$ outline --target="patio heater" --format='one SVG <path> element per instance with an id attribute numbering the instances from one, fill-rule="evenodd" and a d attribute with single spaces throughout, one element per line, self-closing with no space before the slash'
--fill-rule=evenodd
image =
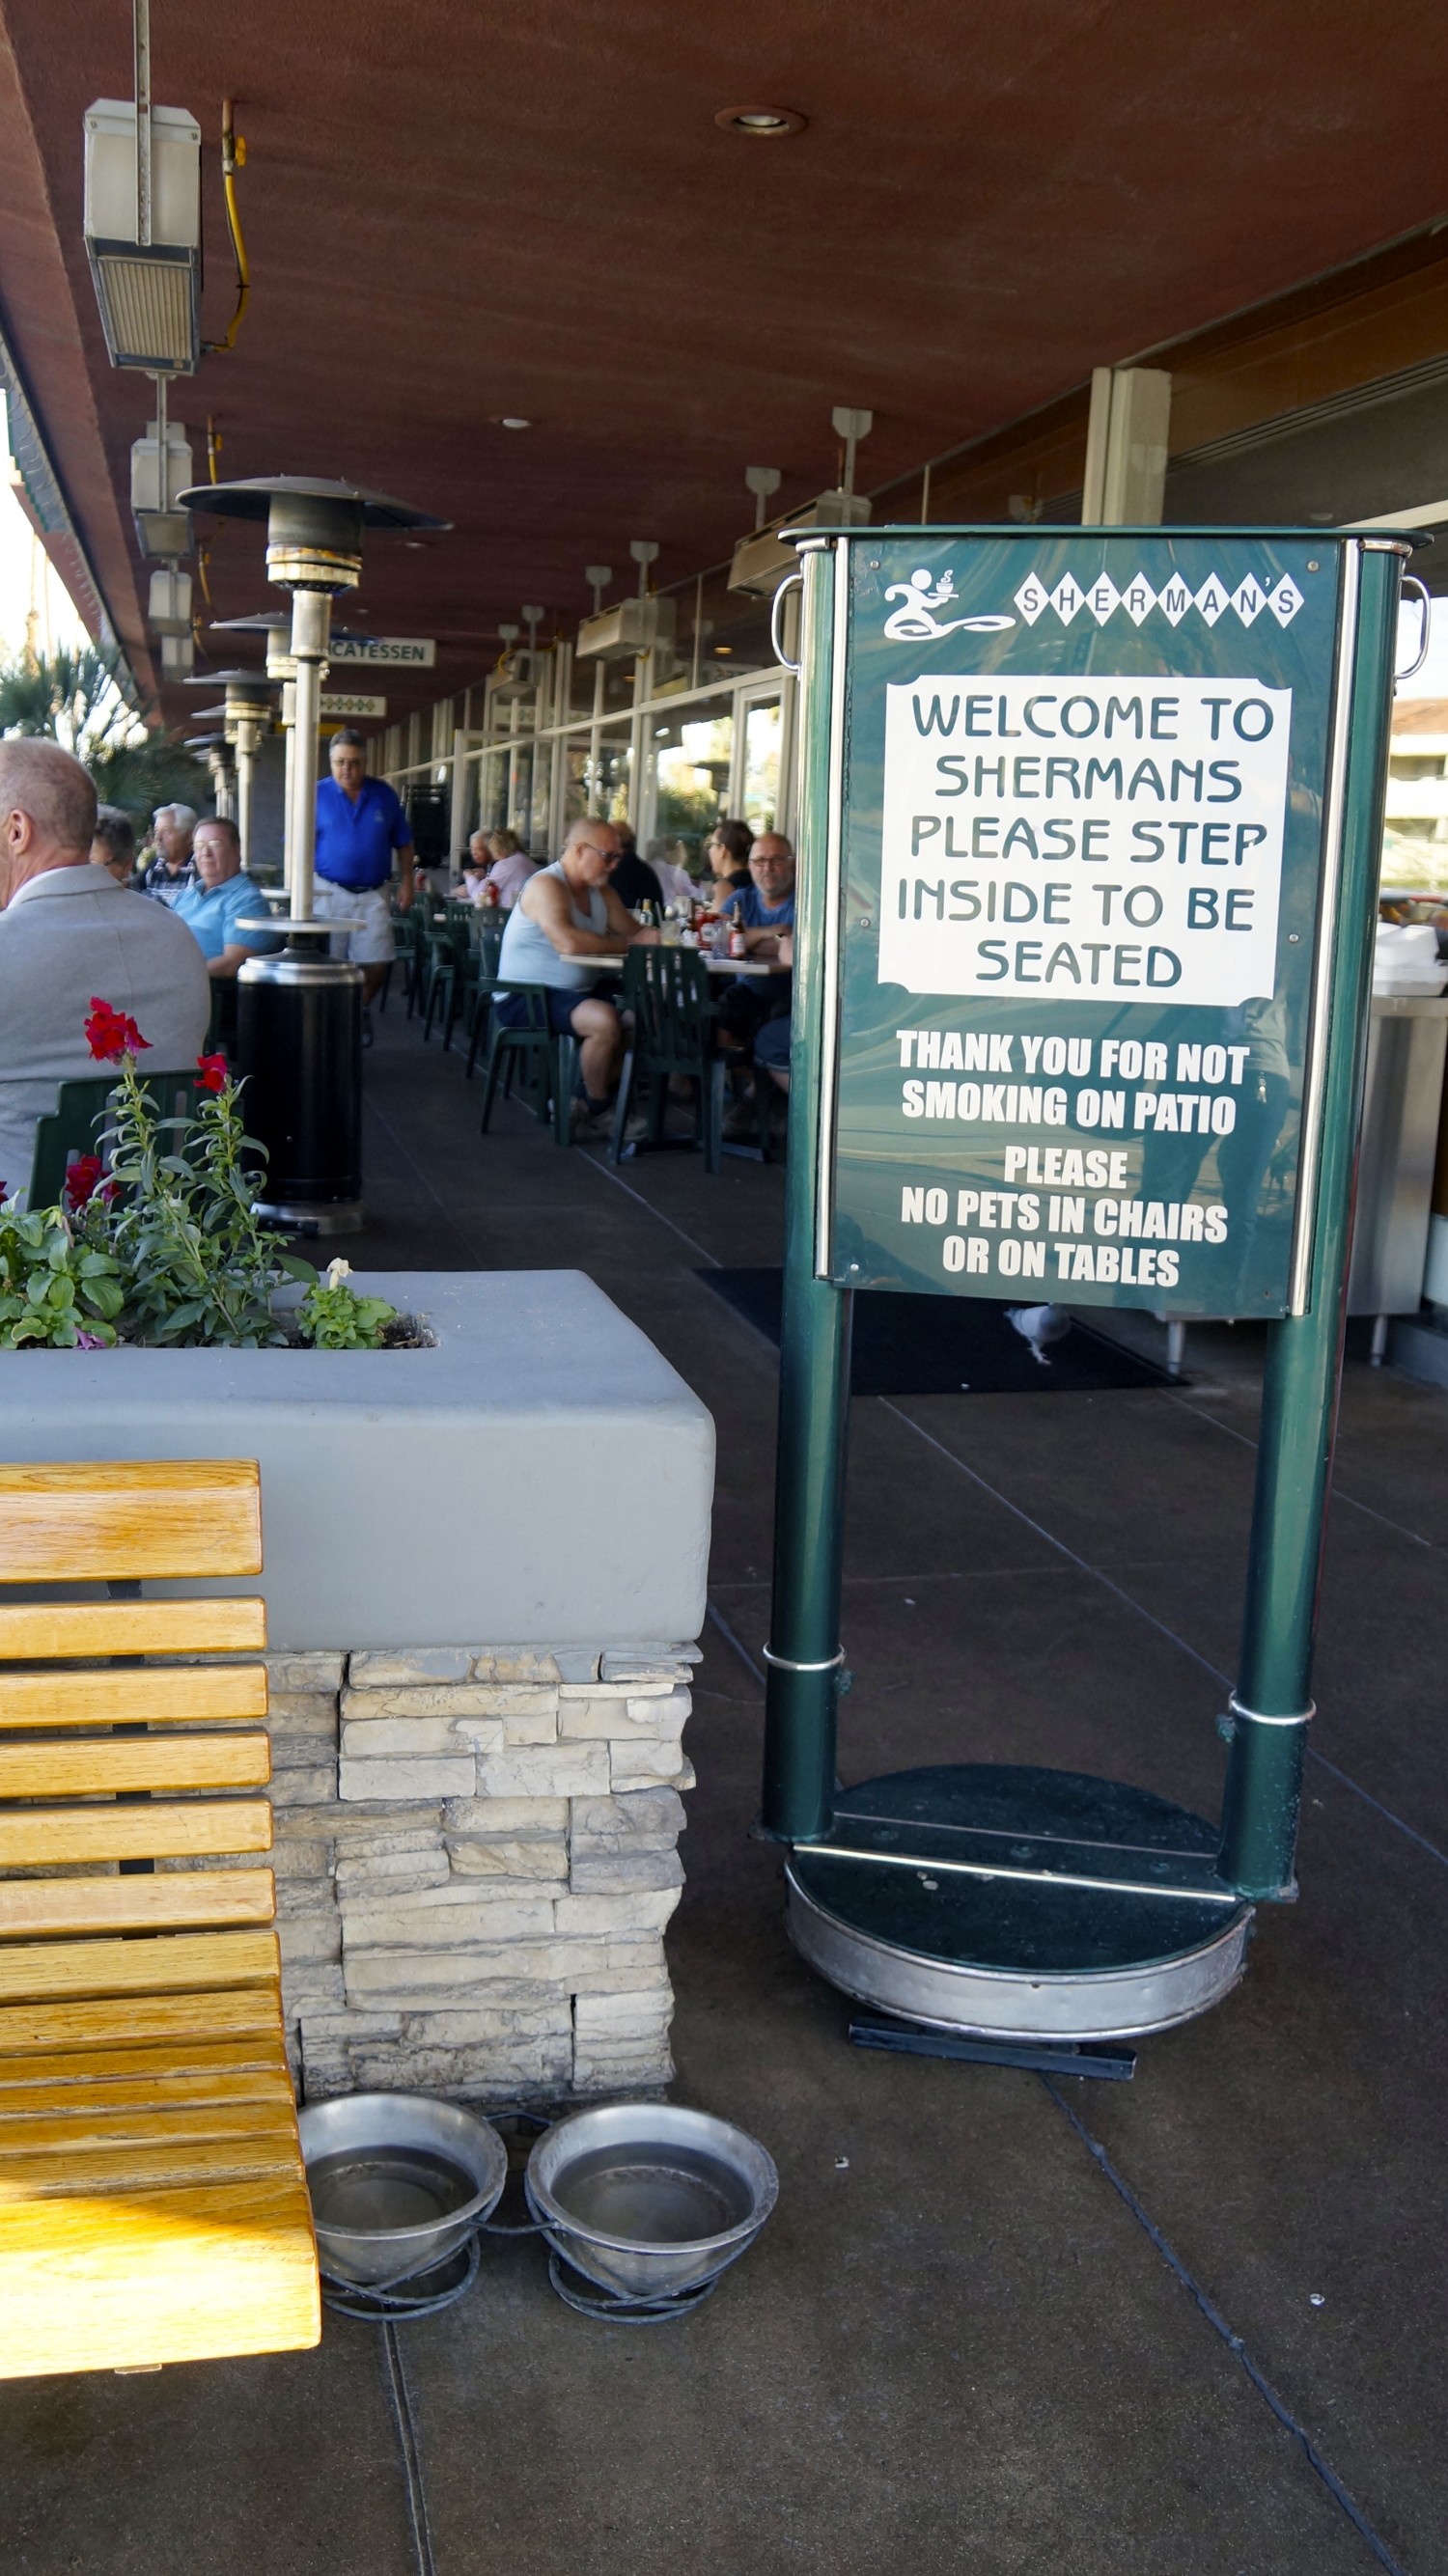
<path id="1" fill-rule="evenodd" d="M 211 775 L 214 803 L 218 819 L 235 820 L 236 775 L 231 746 L 224 732 L 213 732 L 186 738 L 185 748 L 204 761 Z"/>
<path id="2" fill-rule="evenodd" d="M 243 864 L 248 867 L 253 856 L 252 825 L 255 756 L 276 718 L 276 682 L 250 671 L 234 670 L 194 676 L 188 685 L 195 688 L 223 686 L 225 696 L 219 705 L 201 711 L 204 718 L 221 717 L 225 741 L 235 757 L 235 820 L 240 840 Z"/>
<path id="3" fill-rule="evenodd" d="M 294 666 L 295 718 L 286 810 L 287 938 L 280 953 L 249 959 L 238 975 L 238 1048 L 241 1070 L 248 1079 L 247 1122 L 268 1152 L 266 1194 L 260 1212 L 300 1233 L 331 1236 L 361 1227 L 361 969 L 329 954 L 332 935 L 350 925 L 315 921 L 312 907 L 321 674 L 328 650 L 332 598 L 359 582 L 363 528 L 441 530 L 449 524 L 399 502 L 340 481 L 284 475 L 195 487 L 183 497 L 183 507 L 267 525 L 267 578 L 291 596 L 290 656 Z"/>

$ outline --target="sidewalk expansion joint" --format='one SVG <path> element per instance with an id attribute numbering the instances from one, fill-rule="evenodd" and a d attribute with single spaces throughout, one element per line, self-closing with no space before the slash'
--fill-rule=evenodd
<path id="1" fill-rule="evenodd" d="M 1239 2363 L 1253 2387 L 1284 2430 L 1297 2442 L 1308 2464 L 1389 2576 L 1407 2576 L 1407 2571 L 1370 2524 L 1363 2512 L 1256 2362 L 1243 2339 L 1233 2329 L 1149 2215 L 1136 2193 L 1113 2163 L 1104 2146 L 1097 2140 L 1049 2077 L 1038 2078 L 1091 2157 L 1180 2285 L 1186 2290 L 1207 2323 Z"/>

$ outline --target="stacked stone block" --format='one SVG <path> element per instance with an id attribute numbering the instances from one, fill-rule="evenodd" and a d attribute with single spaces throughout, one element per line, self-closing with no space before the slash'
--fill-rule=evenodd
<path id="1" fill-rule="evenodd" d="M 307 2098 L 360 2088 L 551 2098 L 660 2087 L 669 2081 L 672 1998 L 662 1936 L 683 1882 L 676 1842 L 686 1820 L 679 1792 L 694 1783 L 680 1740 L 690 1709 L 691 1646 L 645 1644 L 634 1651 L 471 1647 L 269 1655 L 276 1870 L 287 2018 Z"/>

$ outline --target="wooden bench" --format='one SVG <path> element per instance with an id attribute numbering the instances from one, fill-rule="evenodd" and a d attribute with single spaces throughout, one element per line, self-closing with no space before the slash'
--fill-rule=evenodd
<path id="1" fill-rule="evenodd" d="M 265 1603 L 258 1598 L 143 1600 L 141 1581 L 255 1575 L 262 1567 L 258 1468 L 249 1462 L 0 1466 L 0 2378 L 310 2347 L 321 2333 L 315 2244 L 283 2039 L 273 1872 L 236 1863 L 271 1846 L 271 1808 L 261 1791 L 271 1774 L 264 1662 L 204 1665 L 141 1659 L 244 1652 L 265 1645 Z M 16 1599 L 11 1588 L 61 1584 L 95 1598 Z"/>

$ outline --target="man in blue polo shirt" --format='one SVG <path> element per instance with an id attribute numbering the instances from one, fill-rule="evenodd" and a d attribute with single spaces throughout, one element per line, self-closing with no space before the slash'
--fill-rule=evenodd
<path id="1" fill-rule="evenodd" d="M 409 821 L 391 785 L 367 774 L 363 736 L 348 726 L 332 737 L 329 776 L 317 788 L 313 910 L 317 920 L 353 920 L 360 926 L 333 942 L 334 953 L 342 952 L 364 969 L 364 1038 L 370 1035 L 370 1016 L 365 1014 L 395 953 L 388 894 L 395 852 L 400 872 L 398 907 L 405 912 L 413 901 L 415 857 Z"/>

